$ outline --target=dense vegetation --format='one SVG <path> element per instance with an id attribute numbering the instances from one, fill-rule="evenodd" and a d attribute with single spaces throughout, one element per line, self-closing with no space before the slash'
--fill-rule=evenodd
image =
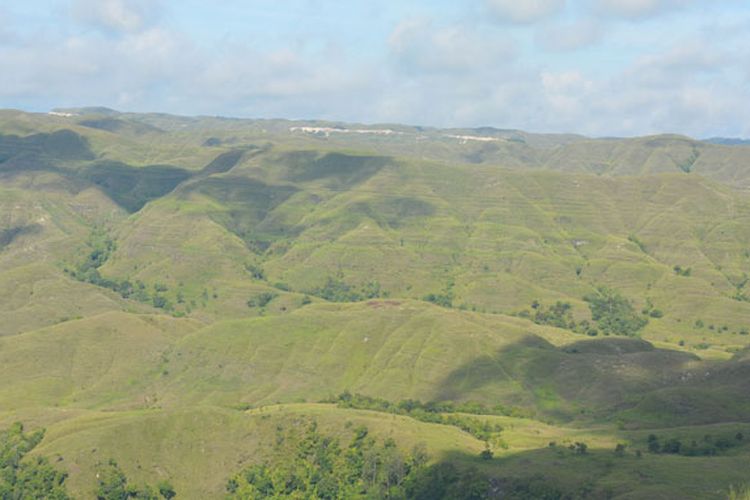
<path id="1" fill-rule="evenodd" d="M 162 481 L 155 487 L 148 485 L 139 487 L 129 484 L 126 476 L 116 461 L 110 460 L 103 464 L 99 464 L 96 469 L 97 484 L 96 495 L 97 500 L 126 500 L 130 498 L 141 500 L 169 500 L 175 497 L 176 493 L 171 484 L 167 481 Z"/>
<path id="2" fill-rule="evenodd" d="M 499 424 L 491 424 L 485 420 L 468 417 L 456 413 L 473 413 L 481 415 L 505 415 L 512 413 L 500 406 L 490 409 L 479 403 L 454 404 L 449 402 L 445 403 L 430 403 L 424 404 L 416 400 L 404 400 L 394 404 L 382 399 L 344 392 L 335 401 L 339 407 L 346 408 L 367 409 L 409 416 L 420 421 L 455 426 L 481 440 L 487 442 L 494 438 L 498 438 L 503 429 Z"/>
<path id="3" fill-rule="evenodd" d="M 31 433 L 26 433 L 21 423 L 15 423 L 9 429 L 0 430 L 0 499 L 6 500 L 25 499 L 33 498 L 55 500 L 67 500 L 69 497 L 64 484 L 68 474 L 55 469 L 46 458 L 38 456 L 32 457 L 26 457 L 39 443 L 43 438 L 45 432 L 41 430 Z"/>
<path id="4" fill-rule="evenodd" d="M 348 498 L 407 498 L 410 484 L 426 465 L 427 457 L 424 450 L 417 446 L 409 455 L 401 451 L 392 439 L 380 443 L 370 435 L 367 428 L 362 426 L 355 428 L 350 442 L 342 447 L 338 440 L 320 433 L 313 421 L 306 424 L 301 432 L 296 429 L 277 429 L 277 448 L 284 448 L 289 459 L 251 466 L 241 471 L 228 481 L 227 490 L 230 498 L 244 499 L 277 498 L 320 498 L 325 499 Z"/>
<path id="5" fill-rule="evenodd" d="M 630 301 L 614 291 L 606 288 L 599 288 L 596 293 L 588 295 L 583 299 L 589 303 L 592 318 L 597 324 L 599 329 L 606 335 L 615 335 L 636 336 L 648 323 L 648 318 L 638 315 Z"/>
<path id="6" fill-rule="evenodd" d="M 22 423 L 16 423 L 7 429 L 0 430 L 0 500 L 11 500 L 42 499 L 49 500 L 66 500 L 70 498 L 66 486 L 67 473 L 57 470 L 46 457 L 37 455 L 33 457 L 26 457 L 40 442 L 44 436 L 44 430 L 39 430 L 32 433 L 25 433 Z M 130 498 L 144 500 L 168 500 L 176 496 L 176 492 L 168 481 L 162 481 L 155 487 L 147 485 L 139 487 L 128 484 L 128 479 L 114 460 L 109 460 L 106 464 L 98 464 L 96 473 L 97 483 L 95 494 L 97 500 L 126 500 Z"/>
<path id="7" fill-rule="evenodd" d="M 169 289 L 165 284 L 155 283 L 150 290 L 143 281 L 137 279 L 134 283 L 126 279 L 121 280 L 105 278 L 100 274 L 99 270 L 108 260 L 117 247 L 104 228 L 94 228 L 87 244 L 88 252 L 83 259 L 78 262 L 71 268 L 65 269 L 74 279 L 112 290 L 125 299 L 133 299 L 143 303 L 151 304 L 153 307 L 173 312 L 174 307 L 170 301 L 163 293 Z"/>

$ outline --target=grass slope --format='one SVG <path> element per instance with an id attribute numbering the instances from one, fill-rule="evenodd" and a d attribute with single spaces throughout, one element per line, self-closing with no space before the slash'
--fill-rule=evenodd
<path id="1" fill-rule="evenodd" d="M 649 433 L 703 443 L 707 436 L 749 434 L 750 270 L 750 149 L 668 136 L 605 140 L 489 129 L 443 130 L 402 126 L 181 117 L 90 109 L 69 110 L 71 117 L 0 110 L 0 378 L 0 423 L 22 419 L 32 426 L 46 426 L 49 432 L 35 453 L 60 457 L 74 494 L 91 496 L 95 463 L 115 457 L 135 482 L 170 478 L 185 498 L 220 498 L 225 480 L 245 465 L 270 459 L 277 425 L 295 425 L 314 417 L 328 433 L 345 436 L 348 422 L 366 424 L 377 434 L 407 445 L 426 442 L 435 467 L 450 460 L 463 469 L 474 467 L 504 481 L 540 474 L 551 484 L 603 498 L 719 498 L 746 477 L 747 448 L 743 442 L 714 457 L 643 453 Z M 424 423 L 405 416 L 315 404 L 346 390 L 396 402 L 402 399 L 472 401 L 514 409 L 530 418 L 481 416 L 504 427 L 490 461 L 477 458 L 485 444 L 455 427 Z M 593 320 L 584 297 L 604 285 L 620 292 L 648 322 L 638 339 L 596 338 L 524 319 L 558 301 L 570 304 L 571 321 Z M 73 270 L 96 253 L 94 239 L 109 241 L 106 257 L 96 265 L 103 284 L 128 282 L 167 302 L 127 299 L 115 290 L 75 280 Z M 579 457 L 566 446 L 585 440 L 592 452 Z M 623 458 L 612 454 L 617 442 L 629 445 Z"/>

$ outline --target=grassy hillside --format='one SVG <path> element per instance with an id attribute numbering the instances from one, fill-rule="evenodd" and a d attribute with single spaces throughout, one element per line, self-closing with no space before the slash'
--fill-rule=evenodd
<path id="1" fill-rule="evenodd" d="M 68 488 L 80 498 L 92 498 L 98 463 L 114 458 L 134 482 L 171 480 L 181 498 L 221 498 L 227 480 L 251 465 L 289 458 L 277 443 L 279 428 L 294 429 L 315 419 L 322 431 L 347 443 L 358 424 L 365 424 L 378 439 L 393 438 L 404 451 L 423 441 L 431 457 L 418 479 L 432 485 L 451 475 L 517 499 L 546 483 L 557 493 L 594 498 L 719 498 L 746 480 L 746 436 L 750 419 L 750 214 L 748 148 L 667 135 L 632 139 L 602 139 L 490 129 L 444 130 L 402 126 L 181 117 L 89 108 L 68 110 L 69 116 L 0 111 L 0 378 L 0 426 L 22 419 L 29 428 L 48 428 L 32 455 L 52 457 L 69 474 Z M 347 393 L 360 403 L 344 406 Z"/>

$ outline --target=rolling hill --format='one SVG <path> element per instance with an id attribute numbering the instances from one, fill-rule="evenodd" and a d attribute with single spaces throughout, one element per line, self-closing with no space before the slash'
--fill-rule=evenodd
<path id="1" fill-rule="evenodd" d="M 723 498 L 730 487 L 748 481 L 746 435 L 750 436 L 750 148 L 671 135 L 634 138 L 595 138 L 491 129 L 437 129 L 390 124 L 376 125 L 122 113 L 102 108 L 75 108 L 44 114 L 0 110 L 0 377 L 0 428 L 16 421 L 48 431 L 31 455 L 54 457 L 75 497 L 92 498 L 97 464 L 114 458 L 135 482 L 172 481 L 180 498 L 221 498 L 228 480 L 245 467 L 292 458 L 276 441 L 279 432 L 314 420 L 322 431 L 346 443 L 357 425 L 366 425 L 377 439 L 392 439 L 405 450 L 423 442 L 430 458 L 422 474 L 433 479 L 449 466 L 496 495 L 527 499 L 543 483 L 565 498 Z M 472 431 L 478 422 L 499 428 L 486 435 Z"/>

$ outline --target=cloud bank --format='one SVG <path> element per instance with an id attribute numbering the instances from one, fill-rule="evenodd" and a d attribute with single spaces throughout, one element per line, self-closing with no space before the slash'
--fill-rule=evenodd
<path id="1" fill-rule="evenodd" d="M 687 0 L 538 0 L 527 2 L 476 0 L 465 4 L 417 2 L 419 8 L 405 8 L 402 3 L 383 2 L 383 10 L 345 8 L 331 0 L 296 0 L 283 7 L 269 0 L 247 3 L 228 0 L 207 6 L 189 1 L 181 4 L 140 0 L 74 0 L 50 5 L 55 25 L 27 10 L 7 6 L 0 10 L 4 28 L 0 30 L 0 72 L 5 76 L 0 91 L 0 106 L 41 110 L 68 105 L 104 105 L 127 110 L 257 117 L 321 118 L 365 122 L 399 122 L 440 126 L 491 126 L 595 135 L 634 135 L 673 131 L 699 137 L 717 135 L 750 136 L 750 106 L 746 97 L 750 84 L 750 58 L 744 49 L 750 42 L 750 10 L 739 2 L 704 3 Z"/>

